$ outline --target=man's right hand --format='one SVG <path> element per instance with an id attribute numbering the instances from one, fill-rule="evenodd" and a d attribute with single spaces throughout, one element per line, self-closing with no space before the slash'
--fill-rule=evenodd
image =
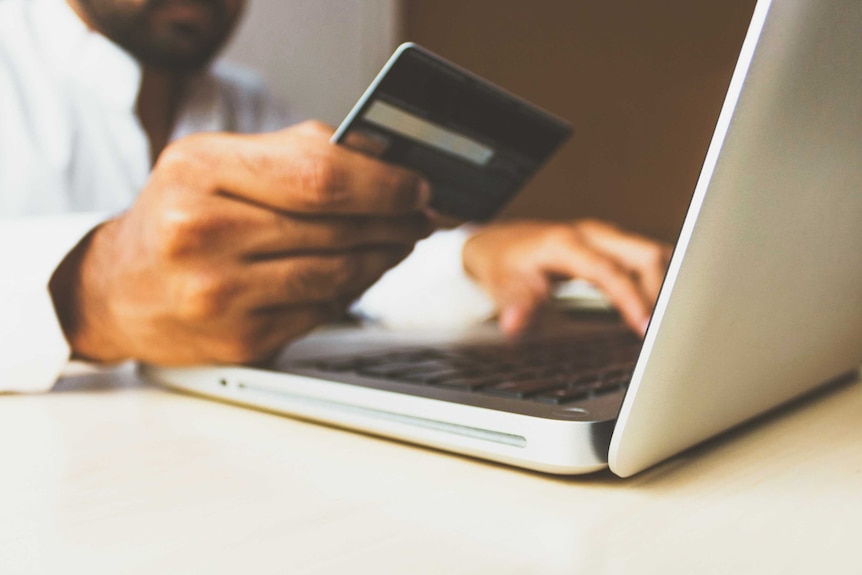
<path id="1" fill-rule="evenodd" d="M 427 183 L 415 174 L 329 143 L 330 130 L 318 123 L 309 122 L 280 132 L 257 136 L 199 135 L 175 142 L 164 151 L 133 208 L 99 227 L 67 257 L 55 273 L 51 287 L 57 311 L 75 357 L 100 362 L 134 359 L 168 365 L 203 363 L 247 363 L 265 360 L 285 344 L 338 313 L 411 250 L 415 242 L 433 229 L 424 209 L 431 193 Z"/>

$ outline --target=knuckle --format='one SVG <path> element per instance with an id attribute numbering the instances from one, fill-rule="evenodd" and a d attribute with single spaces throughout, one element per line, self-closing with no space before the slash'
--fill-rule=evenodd
<path id="1" fill-rule="evenodd" d="M 235 294 L 235 290 L 226 276 L 209 273 L 197 273 L 185 278 L 179 290 L 178 303 L 178 312 L 181 318 L 189 322 L 201 322 L 222 316 L 230 306 Z"/>
<path id="2" fill-rule="evenodd" d="M 204 251 L 208 243 L 223 225 L 222 218 L 214 214 L 207 214 L 203 210 L 180 204 L 169 204 L 163 209 L 158 227 L 158 251 L 162 259 L 170 261 L 182 259 Z"/>
<path id="3" fill-rule="evenodd" d="M 220 134 L 194 134 L 169 143 L 159 156 L 153 171 L 153 177 L 159 177 L 170 189 L 181 188 L 189 188 L 200 191 L 217 191 L 219 174 L 223 166 L 226 152 L 235 155 L 245 147 L 234 146 L 237 136 Z"/>
<path id="4" fill-rule="evenodd" d="M 169 168 L 178 168 L 197 160 L 197 155 L 193 153 L 193 144 L 189 141 L 193 138 L 184 138 L 170 143 L 164 148 L 159 156 L 156 167 L 164 169 Z"/>
<path id="5" fill-rule="evenodd" d="M 194 215 L 181 208 L 170 208 L 162 214 L 158 234 L 158 251 L 161 258 L 168 261 L 181 259 L 200 248 L 200 237 L 196 230 L 198 224 Z"/>
<path id="6" fill-rule="evenodd" d="M 568 246 L 574 243 L 578 243 L 577 238 L 579 237 L 578 230 L 566 225 L 555 224 L 549 226 L 545 233 L 545 239 L 548 247 L 552 249 L 562 246 Z"/>
<path id="7" fill-rule="evenodd" d="M 321 154 L 308 158 L 299 164 L 297 174 L 304 199 L 311 207 L 324 209 L 338 207 L 346 197 L 346 178 L 344 173 L 336 167 L 327 154 Z"/>
<path id="8" fill-rule="evenodd" d="M 161 153 L 157 162 L 157 167 L 161 169 L 178 170 L 186 171 L 195 168 L 204 168 L 212 158 L 211 148 L 206 137 L 199 135 L 192 135 L 169 143 Z"/>
<path id="9" fill-rule="evenodd" d="M 311 119 L 300 123 L 297 127 L 299 130 L 310 135 L 321 136 L 327 136 L 333 132 L 332 128 L 324 122 L 315 119 Z"/>

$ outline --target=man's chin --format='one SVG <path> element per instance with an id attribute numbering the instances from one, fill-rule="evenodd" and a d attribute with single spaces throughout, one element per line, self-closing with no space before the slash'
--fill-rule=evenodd
<path id="1" fill-rule="evenodd" d="M 213 58 L 212 57 L 202 58 L 196 57 L 182 58 L 172 58 L 152 57 L 150 58 L 138 58 L 138 61 L 146 68 L 162 73 L 174 75 L 191 75 L 206 69 L 209 65 Z"/>
<path id="2" fill-rule="evenodd" d="M 207 67 L 217 53 L 220 43 L 214 47 L 211 42 L 204 45 L 198 40 L 187 36 L 180 35 L 164 41 L 144 46 L 124 46 L 143 66 L 165 72 L 174 73 L 194 73 Z"/>

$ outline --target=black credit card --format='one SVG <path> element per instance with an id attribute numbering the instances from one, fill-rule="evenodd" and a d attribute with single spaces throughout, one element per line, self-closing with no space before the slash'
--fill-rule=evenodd
<path id="1" fill-rule="evenodd" d="M 385 161 L 406 167 L 422 174 L 431 182 L 433 190 L 432 208 L 441 213 L 463 220 L 485 221 L 502 208 L 571 134 L 571 127 L 564 121 L 414 44 L 406 43 L 398 48 L 334 134 L 332 142 L 374 154 Z"/>

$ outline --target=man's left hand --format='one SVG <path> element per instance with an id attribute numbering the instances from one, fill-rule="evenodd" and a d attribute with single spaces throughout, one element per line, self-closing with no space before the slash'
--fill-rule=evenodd
<path id="1" fill-rule="evenodd" d="M 582 220 L 569 223 L 526 221 L 502 222 L 485 227 L 468 240 L 463 249 L 463 267 L 494 299 L 499 309 L 500 327 L 508 334 L 518 333 L 526 327 L 541 304 L 550 297 L 555 281 L 580 278 L 591 282 L 606 294 L 632 330 L 643 335 L 659 292 L 670 257 L 671 246 L 621 230 L 611 224 L 594 220 Z"/>

